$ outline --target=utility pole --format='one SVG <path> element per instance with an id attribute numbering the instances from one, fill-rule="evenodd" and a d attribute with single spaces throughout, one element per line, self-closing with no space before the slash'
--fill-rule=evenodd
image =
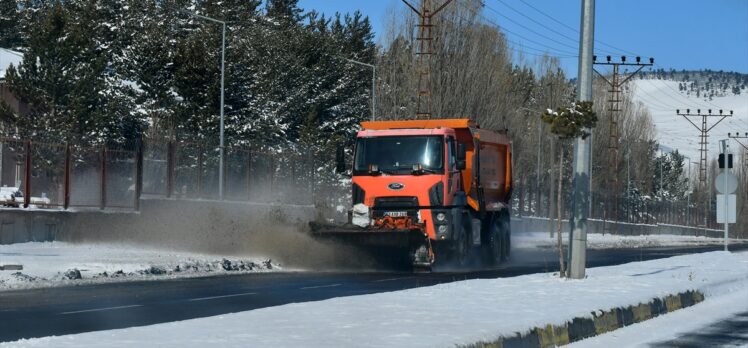
<path id="1" fill-rule="evenodd" d="M 725 179 L 723 184 L 722 193 L 723 199 L 724 221 L 724 251 L 728 251 L 729 219 L 728 199 L 730 195 L 727 191 L 728 184 L 728 180 Z M 729 173 L 728 158 L 729 143 L 729 139 L 720 140 L 721 148 L 721 152 L 724 157 L 724 161 L 722 165 L 722 173 L 724 177 Z"/>
<path id="2" fill-rule="evenodd" d="M 417 98 L 416 119 L 430 119 L 432 116 L 432 108 L 431 89 L 432 85 L 431 68 L 431 56 L 434 55 L 433 39 L 433 30 L 435 26 L 432 22 L 433 17 L 454 0 L 447 0 L 440 6 L 432 11 L 432 0 L 421 0 L 420 10 L 414 6 L 407 0 L 401 0 L 420 17 L 420 22 L 417 26 L 418 30 L 418 35 L 416 39 L 418 43 L 416 54 L 418 58 L 418 89 Z"/>
<path id="3" fill-rule="evenodd" d="M 376 97 L 375 99 L 376 94 L 375 90 L 376 86 L 375 87 L 376 75 L 376 66 L 371 64 L 366 63 L 343 57 L 338 57 L 353 64 L 354 64 L 370 68 L 372 69 L 371 93 L 371 120 L 374 121 L 375 119 L 375 103 Z"/>
<path id="4" fill-rule="evenodd" d="M 573 197 L 572 205 L 573 211 L 571 219 L 570 267 L 569 277 L 575 279 L 581 279 L 585 278 L 587 221 L 589 212 L 590 186 L 589 188 L 591 139 L 579 137 L 575 140 L 574 154 Z M 578 93 L 577 97 L 578 101 L 592 101 L 592 88 L 595 0 L 582 0 L 580 31 L 580 41 L 577 89 Z"/>
<path id="5" fill-rule="evenodd" d="M 219 193 L 219 200 L 223 200 L 224 196 L 224 160 L 225 156 L 224 139 L 224 93 L 225 52 L 226 21 L 224 21 L 201 15 L 195 13 L 187 10 L 179 10 L 182 12 L 194 17 L 222 25 L 222 36 L 221 65 L 221 79 L 220 84 L 221 88 L 220 95 L 220 125 L 219 148 L 219 175 L 218 179 Z"/>
<path id="6" fill-rule="evenodd" d="M 748 139 L 748 132 L 745 132 L 741 137 L 740 133 L 735 133 L 735 135 L 732 135 L 732 133 L 728 133 L 728 137 L 729 139 L 733 139 L 747 151 L 748 151 L 748 145 L 745 144 L 740 141 L 739 139 Z"/>
<path id="7" fill-rule="evenodd" d="M 613 175 L 609 176 L 609 181 L 607 193 L 609 208 L 604 211 L 610 211 L 611 220 L 617 220 L 618 218 L 620 185 L 618 176 L 619 166 L 619 149 L 620 139 L 618 123 L 619 123 L 619 115 L 622 110 L 622 92 L 621 87 L 644 68 L 654 64 L 654 58 L 649 57 L 649 63 L 642 63 L 640 56 L 635 57 L 635 62 L 626 62 L 626 56 L 621 56 L 621 62 L 612 61 L 612 57 L 608 55 L 605 62 L 597 62 L 597 57 L 593 55 L 593 65 L 612 66 L 613 71 L 611 79 L 596 70 L 593 70 L 612 88 L 607 91 L 611 94 L 608 100 L 608 110 L 610 114 L 609 125 L 609 140 L 608 145 L 610 166 L 613 170 Z M 632 66 L 637 67 L 634 72 L 622 78 L 620 71 L 620 66 Z"/>
<path id="8" fill-rule="evenodd" d="M 686 109 L 686 113 L 681 113 L 679 109 L 676 109 L 676 114 L 683 117 L 697 129 L 700 131 L 700 160 L 699 165 L 700 171 L 699 176 L 701 184 L 703 185 L 707 183 L 707 158 L 708 136 L 708 132 L 725 119 L 725 118 L 733 115 L 733 111 L 731 109 L 729 114 L 723 114 L 723 110 L 719 110 L 719 115 L 713 114 L 711 109 L 709 109 L 707 114 L 702 114 L 699 108 L 696 113 L 692 114 L 690 109 Z M 722 117 L 710 127 L 707 126 L 707 121 L 708 117 Z M 696 125 L 689 117 L 701 117 L 701 126 Z"/>

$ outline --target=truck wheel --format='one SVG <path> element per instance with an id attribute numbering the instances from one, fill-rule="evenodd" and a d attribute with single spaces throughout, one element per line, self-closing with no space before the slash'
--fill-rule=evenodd
<path id="1" fill-rule="evenodd" d="M 457 240 L 457 244 L 454 251 L 454 259 L 459 266 L 463 266 L 467 265 L 469 258 L 470 251 L 472 247 L 472 239 L 469 233 L 469 227 L 462 226 L 463 230 L 461 237 Z"/>
<path id="2" fill-rule="evenodd" d="M 510 222 L 508 216 L 502 216 L 499 220 L 501 235 L 501 261 L 506 261 L 509 259 L 511 247 L 511 241 Z"/>
<path id="3" fill-rule="evenodd" d="M 496 265 L 502 258 L 502 236 L 500 224 L 500 219 L 491 219 L 493 220 L 488 228 L 489 230 L 487 235 L 488 239 L 482 247 L 484 264 L 488 265 Z"/>

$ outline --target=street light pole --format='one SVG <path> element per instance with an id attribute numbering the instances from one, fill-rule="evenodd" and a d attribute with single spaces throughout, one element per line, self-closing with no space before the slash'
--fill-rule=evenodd
<path id="1" fill-rule="evenodd" d="M 224 200 L 224 159 L 225 155 L 224 142 L 224 124 L 225 126 L 224 117 L 225 76 L 225 46 L 226 22 L 199 14 L 186 10 L 180 10 L 180 11 L 197 18 L 217 23 L 222 25 L 222 39 L 221 62 L 221 79 L 220 84 L 221 88 L 220 97 L 220 113 L 219 160 L 219 176 L 218 180 L 219 192 L 219 200 Z"/>
<path id="2" fill-rule="evenodd" d="M 371 68 L 372 70 L 371 93 L 371 120 L 374 121 L 375 119 L 375 101 L 376 97 L 375 93 L 376 85 L 375 80 L 376 82 L 376 66 L 371 64 L 366 63 L 350 59 L 343 57 L 338 57 L 349 62 L 355 64 Z"/>

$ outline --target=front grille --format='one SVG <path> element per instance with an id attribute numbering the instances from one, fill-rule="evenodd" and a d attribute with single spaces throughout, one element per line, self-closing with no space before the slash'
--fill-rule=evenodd
<path id="1" fill-rule="evenodd" d="M 406 211 L 409 216 L 417 220 L 418 210 L 418 206 L 419 206 L 417 197 L 381 197 L 375 198 L 374 205 L 372 209 L 373 216 L 379 218 L 383 217 L 386 212 L 393 212 Z"/>

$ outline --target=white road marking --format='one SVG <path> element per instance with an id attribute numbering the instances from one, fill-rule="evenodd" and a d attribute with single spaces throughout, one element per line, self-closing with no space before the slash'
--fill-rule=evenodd
<path id="1" fill-rule="evenodd" d="M 233 294 L 227 295 L 216 296 L 197 298 L 190 299 L 187 301 L 199 301 L 216 299 L 242 296 L 253 295 L 257 293 L 253 292 L 250 292 L 248 293 Z"/>
<path id="2" fill-rule="evenodd" d="M 92 309 L 76 311 L 64 312 L 63 312 L 58 315 L 65 315 L 90 312 L 104 311 L 122 309 L 133 308 L 138 307 L 142 307 L 142 305 L 128 305 L 126 306 L 121 306 L 111 307 Z"/>
<path id="3" fill-rule="evenodd" d="M 340 284 L 333 284 L 329 285 L 323 285 L 317 286 L 303 287 L 299 289 L 303 289 L 301 290 L 311 289 L 323 288 L 336 287 L 342 285 Z"/>
<path id="4" fill-rule="evenodd" d="M 372 281 L 373 282 L 385 282 L 398 280 L 414 278 L 412 277 L 401 277 L 397 278 L 393 278 L 383 279 Z"/>

